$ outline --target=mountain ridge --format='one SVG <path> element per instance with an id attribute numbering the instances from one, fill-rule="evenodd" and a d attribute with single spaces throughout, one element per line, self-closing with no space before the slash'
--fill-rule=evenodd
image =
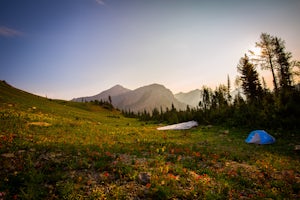
<path id="1" fill-rule="evenodd" d="M 70 101 L 80 102 L 91 101 L 98 100 L 109 101 L 109 96 L 115 96 L 131 91 L 131 90 L 124 87 L 118 84 L 114 86 L 97 94 L 92 96 L 88 96 L 76 98 L 74 98 Z"/>
<path id="2" fill-rule="evenodd" d="M 182 102 L 192 107 L 196 107 L 198 106 L 201 99 L 201 90 L 199 89 L 194 89 L 196 90 L 192 90 L 188 92 L 181 92 L 177 93 L 174 95 L 176 99 L 177 99 Z"/>
<path id="3" fill-rule="evenodd" d="M 108 101 L 108 96 L 110 96 L 112 101 L 113 106 L 119 109 L 124 110 L 129 110 L 135 112 L 142 112 L 145 110 L 151 112 L 155 108 L 165 110 L 172 107 L 172 105 L 179 110 L 185 110 L 187 106 L 185 103 L 181 102 L 177 99 L 175 97 L 173 93 L 163 85 L 155 83 L 149 85 L 143 86 L 133 90 L 126 89 L 126 88 L 120 85 L 116 85 L 111 88 L 93 96 L 85 97 L 74 98 L 72 101 L 82 102 L 87 101 L 92 101 L 96 100 L 101 101 Z"/>

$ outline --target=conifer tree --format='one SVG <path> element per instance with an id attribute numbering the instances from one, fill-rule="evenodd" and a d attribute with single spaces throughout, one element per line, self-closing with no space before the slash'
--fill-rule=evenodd
<path id="1" fill-rule="evenodd" d="M 239 73 L 241 74 L 240 79 L 242 83 L 242 87 L 245 94 L 248 100 L 252 101 L 256 100 L 260 98 L 262 93 L 262 88 L 259 80 L 257 70 L 256 72 L 255 66 L 254 64 L 250 62 L 249 58 L 245 53 L 244 57 L 241 58 L 237 68 Z"/>
<path id="2" fill-rule="evenodd" d="M 109 94 L 108 99 L 110 104 L 112 104 L 112 99 L 110 95 Z"/>
<path id="3" fill-rule="evenodd" d="M 210 88 L 209 88 L 205 86 L 203 86 L 202 91 L 202 99 L 201 103 L 198 104 L 202 107 L 203 107 L 204 111 L 208 110 L 210 108 L 211 104 L 211 92 Z"/>
<path id="4" fill-rule="evenodd" d="M 275 59 L 274 44 L 274 40 L 272 36 L 266 33 L 262 33 L 260 37 L 260 42 L 256 43 L 256 46 L 260 48 L 261 48 L 260 62 L 261 62 L 262 69 L 270 69 L 272 73 L 273 78 L 273 82 L 275 91 L 277 91 L 278 90 L 277 79 L 275 72 Z"/>
<path id="5" fill-rule="evenodd" d="M 227 98 L 228 104 L 230 104 L 232 99 L 232 97 L 230 93 L 231 91 L 231 84 L 229 75 L 227 75 Z"/>
<path id="6" fill-rule="evenodd" d="M 292 57 L 290 52 L 285 52 L 285 48 L 284 41 L 283 41 L 279 38 L 275 37 L 274 40 L 275 49 L 274 49 L 278 66 L 277 68 L 280 86 L 283 89 L 285 89 L 291 86 L 292 82 L 291 75 L 291 65 L 289 60 L 292 58 L 290 57 Z"/>

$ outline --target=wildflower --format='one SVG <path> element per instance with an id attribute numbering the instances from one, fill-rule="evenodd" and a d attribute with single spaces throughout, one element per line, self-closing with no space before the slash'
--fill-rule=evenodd
<path id="1" fill-rule="evenodd" d="M 194 154 L 196 157 L 200 157 L 201 156 L 200 152 L 194 152 Z"/>
<path id="2" fill-rule="evenodd" d="M 106 156 L 111 157 L 112 157 L 112 154 L 111 153 L 107 151 L 106 153 L 105 151 Z"/>
<path id="3" fill-rule="evenodd" d="M 168 176 L 169 178 L 175 180 L 179 180 L 179 176 L 180 175 L 176 176 L 173 174 L 169 173 Z"/>
<path id="4" fill-rule="evenodd" d="M 105 177 L 108 177 L 109 175 L 108 171 L 107 173 L 106 171 L 104 174 Z"/>

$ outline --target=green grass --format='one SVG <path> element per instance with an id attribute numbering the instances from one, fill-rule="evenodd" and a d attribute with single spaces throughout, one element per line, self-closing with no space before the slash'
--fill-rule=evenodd
<path id="1" fill-rule="evenodd" d="M 290 133 L 269 131 L 277 138 L 276 144 L 263 146 L 246 144 L 244 140 L 251 130 L 245 130 L 229 127 L 210 127 L 202 126 L 186 131 L 156 131 L 157 125 L 143 123 L 134 119 L 125 118 L 116 110 L 110 111 L 89 103 L 79 103 L 48 99 L 32 95 L 9 86 L 3 82 L 0 83 L 0 199 L 156 199 L 254 199 L 295 199 L 300 198 L 300 168 L 299 153 L 293 150 L 295 145 L 300 143 L 299 135 Z M 150 180 L 140 181 L 139 175 L 146 174 Z M 224 134 L 224 130 L 229 130 L 229 134 Z"/>

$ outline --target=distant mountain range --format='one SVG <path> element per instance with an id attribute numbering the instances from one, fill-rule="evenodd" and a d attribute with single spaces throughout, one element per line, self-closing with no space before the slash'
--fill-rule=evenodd
<path id="1" fill-rule="evenodd" d="M 192 107 L 199 104 L 198 103 L 200 100 L 200 90 L 195 90 L 188 93 L 180 93 L 175 95 L 168 89 L 164 86 L 159 84 L 153 84 L 141 87 L 134 90 L 130 90 L 120 85 L 117 85 L 94 96 L 74 98 L 72 101 L 83 102 L 88 101 L 99 100 L 108 101 L 109 95 L 111 98 L 113 106 L 122 110 L 129 110 L 135 112 L 142 112 L 145 110 L 151 112 L 154 108 L 166 110 L 166 108 L 171 109 L 172 103 L 177 110 L 185 110 L 188 105 Z"/>
<path id="2" fill-rule="evenodd" d="M 194 90 L 193 90 L 189 92 L 185 93 L 181 92 L 174 95 L 176 99 L 180 100 L 179 101 L 184 103 L 192 107 L 196 107 L 198 106 L 201 99 L 202 99 L 201 90 L 197 89 L 196 89 Z"/>

